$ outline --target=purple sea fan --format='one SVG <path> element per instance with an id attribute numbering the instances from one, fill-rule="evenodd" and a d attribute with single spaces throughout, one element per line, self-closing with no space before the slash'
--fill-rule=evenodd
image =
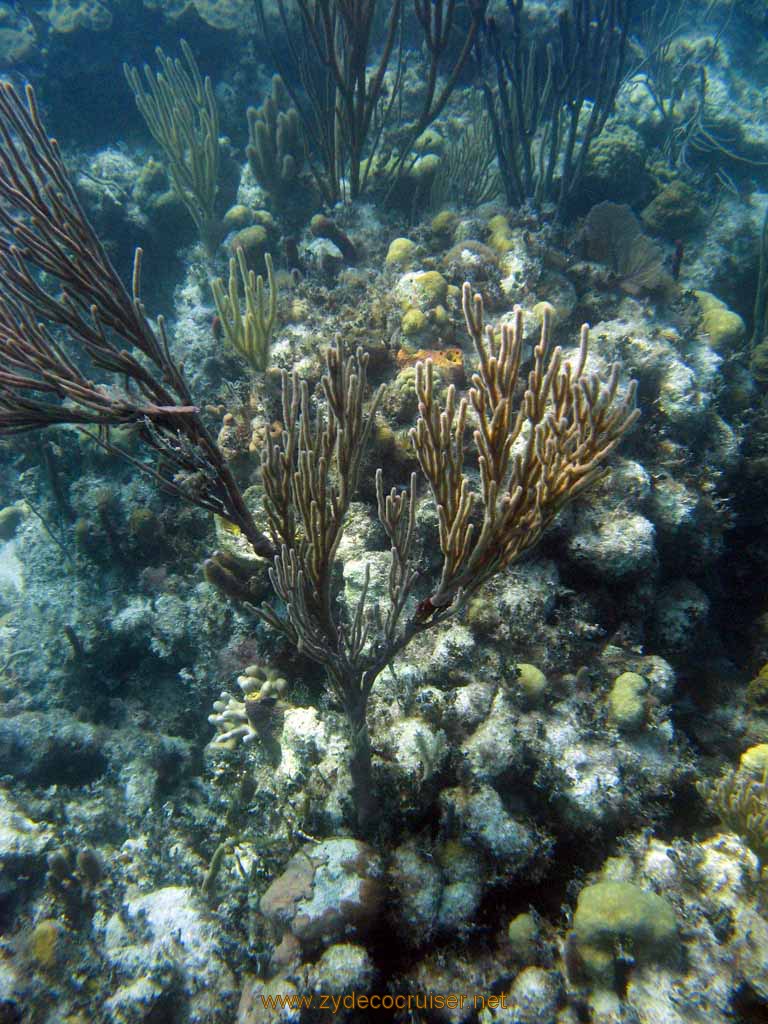
<path id="1" fill-rule="evenodd" d="M 606 264 L 616 275 L 620 287 L 631 296 L 663 287 L 668 279 L 664 270 L 662 249 L 643 233 L 639 221 L 629 206 L 606 201 L 592 207 L 585 220 L 585 232 L 586 250 L 588 259 Z"/>

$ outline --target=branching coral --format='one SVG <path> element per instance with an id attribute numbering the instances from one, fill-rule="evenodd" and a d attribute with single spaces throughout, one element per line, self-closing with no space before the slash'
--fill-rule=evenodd
<path id="1" fill-rule="evenodd" d="M 737 834 L 754 854 L 758 862 L 758 873 L 768 860 L 768 767 L 759 777 L 742 767 L 737 770 L 729 770 L 716 780 L 705 780 L 698 783 L 697 788 L 712 812 L 717 815 L 725 827 Z"/>
<path id="2" fill-rule="evenodd" d="M 484 322 L 482 298 L 464 284 L 462 310 L 480 362 L 467 398 L 449 386 L 442 406 L 434 393 L 432 362 L 418 366 L 419 417 L 410 437 L 436 507 L 443 564 L 439 582 L 416 604 L 415 523 L 416 473 L 407 488 L 385 492 L 381 470 L 376 476 L 378 514 L 391 548 L 387 604 L 368 604 L 368 574 L 354 608 L 341 608 L 334 585 L 334 562 L 378 406 L 380 391 L 366 409 L 367 357 L 362 351 L 346 356 L 341 341 L 327 351 L 320 400 L 311 403 L 307 383 L 283 372 L 283 428 L 267 442 L 261 461 L 269 539 L 259 531 L 222 454 L 205 427 L 179 367 L 171 358 L 162 324 L 155 334 L 138 299 L 138 260 L 132 296 L 124 289 L 79 205 L 55 144 L 45 136 L 30 89 L 27 107 L 8 84 L 0 92 L 0 267 L 0 345 L 5 363 L 0 373 L 0 432 L 11 433 L 61 423 L 98 426 L 109 449 L 108 428 L 125 423 L 135 424 L 144 443 L 160 456 L 157 469 L 128 456 L 166 488 L 235 524 L 258 554 L 272 558 L 270 577 L 279 604 L 262 604 L 258 615 L 326 670 L 329 690 L 343 708 L 350 726 L 352 791 L 360 830 L 370 830 L 376 815 L 366 714 L 370 692 L 379 674 L 413 638 L 456 613 L 481 585 L 532 547 L 559 509 L 597 479 L 609 454 L 636 419 L 634 383 L 621 395 L 617 365 L 606 382 L 586 370 L 588 333 L 583 327 L 576 361 L 565 360 L 559 347 L 549 352 L 551 321 L 546 311 L 527 380 L 520 377 L 523 358 L 522 311 L 496 335 Z M 206 567 L 247 601 L 251 589 L 238 563 L 217 560 Z M 217 714 L 234 740 L 252 720 L 225 699 Z M 65 350 L 71 342 L 92 369 L 127 381 L 123 387 L 93 383 Z M 481 480 L 477 490 L 463 467 L 470 419 Z M 64 288 L 61 296 L 46 292 L 36 274 L 41 269 Z"/>
<path id="3" fill-rule="evenodd" d="M 637 418 L 634 383 L 619 397 L 619 368 L 614 365 L 607 383 L 586 370 L 588 331 L 583 327 L 576 363 L 565 361 L 559 348 L 548 354 L 551 320 L 546 312 L 520 406 L 514 407 L 523 354 L 522 312 L 518 307 L 512 324 L 501 327 L 499 342 L 484 323 L 482 299 L 465 284 L 463 294 L 464 319 L 480 360 L 468 398 L 459 399 L 454 385 L 448 388 L 443 407 L 435 399 L 431 361 L 418 365 L 419 417 L 410 437 L 437 509 L 443 566 L 438 586 L 418 604 L 411 600 L 417 576 L 414 558 L 416 474 L 407 489 L 384 491 L 381 469 L 376 478 L 379 517 L 391 545 L 387 608 L 367 605 L 368 575 L 355 608 L 340 612 L 333 586 L 333 564 L 381 392 L 364 409 L 367 357 L 361 352 L 346 357 L 338 344 L 328 351 L 321 386 L 324 399 L 313 416 L 307 384 L 283 373 L 283 429 L 277 443 L 269 443 L 261 459 L 270 534 L 278 551 L 270 575 L 274 590 L 285 606 L 285 615 L 269 603 L 258 610 L 261 617 L 327 670 L 328 688 L 343 707 L 350 725 L 352 782 L 360 829 L 370 829 L 374 813 L 370 745 L 366 722 L 367 702 L 377 676 L 414 637 L 459 611 L 471 594 L 533 546 L 559 510 L 600 476 L 605 459 Z M 476 492 L 463 468 L 471 409 L 477 424 L 472 434 L 480 468 L 480 488 Z"/>
<path id="4" fill-rule="evenodd" d="M 144 67 L 144 83 L 137 68 L 124 65 L 125 76 L 134 94 L 136 104 L 156 142 L 161 146 L 165 154 L 173 187 L 195 221 L 206 249 L 212 254 L 220 240 L 221 228 L 215 212 L 219 170 L 219 125 L 218 110 L 210 79 L 201 76 L 190 47 L 183 39 L 181 45 L 186 67 L 181 60 L 169 58 L 158 46 L 156 53 L 161 69 L 154 74 L 148 66 Z"/>
<path id="5" fill-rule="evenodd" d="M 590 146 L 602 131 L 611 112 L 625 72 L 630 5 L 624 0 L 569 0 L 560 16 L 556 41 L 526 38 L 524 0 L 515 0 L 509 4 L 513 28 L 504 36 L 494 20 L 489 19 L 488 38 L 496 74 L 496 89 L 486 82 L 483 86 L 487 110 L 492 126 L 499 166 L 509 204 L 518 205 L 528 201 L 538 206 L 547 201 L 556 202 L 558 215 L 563 216 L 582 179 Z"/>
<path id="6" fill-rule="evenodd" d="M 639 415 L 634 408 L 635 384 L 631 383 L 623 399 L 618 400 L 619 368 L 615 364 L 607 382 L 585 371 L 588 341 L 588 327 L 582 327 L 577 363 L 565 362 L 558 347 L 548 355 L 552 313 L 544 308 L 541 333 L 521 403 L 515 411 L 514 398 L 520 374 L 523 340 L 522 311 L 517 307 L 512 324 L 503 324 L 497 344 L 492 327 L 484 327 L 482 300 L 465 283 L 463 293 L 464 316 L 479 359 L 479 371 L 473 375 L 469 398 L 457 402 L 455 388 L 450 386 L 442 409 L 432 394 L 432 371 L 429 361 L 416 370 L 420 416 L 411 437 L 423 472 L 429 483 L 440 519 L 440 543 L 444 561 L 440 585 L 430 599 L 433 609 L 449 606 L 459 594 L 465 599 L 494 574 L 509 565 L 535 544 L 561 507 L 596 480 L 603 462 Z M 478 422 L 472 436 L 478 455 L 481 477 L 480 494 L 473 494 L 463 466 L 469 404 Z M 476 506 L 483 518 L 478 529 L 471 519 Z"/>
<path id="7" fill-rule="evenodd" d="M 167 490 L 208 511 L 221 515 L 239 528 L 261 555 L 272 555 L 272 545 L 257 528 L 233 476 L 194 403 L 182 371 L 171 356 L 162 317 L 153 330 L 139 298 L 141 250 L 137 250 L 131 293 L 126 290 L 86 217 L 67 175 L 57 144 L 45 135 L 31 87 L 27 87 L 26 104 L 9 83 L 0 85 L 0 265 L 0 433 L 11 434 L 63 423 L 98 428 L 100 443 L 118 452 Z M 116 449 L 109 440 L 109 427 L 134 424 L 140 441 L 157 456 L 154 466 Z"/>
<path id="8" fill-rule="evenodd" d="M 264 254 L 269 291 L 266 295 L 263 277 L 247 267 L 245 253 L 242 247 L 237 247 L 236 256 L 230 259 L 228 285 L 226 291 L 222 279 L 213 280 L 211 285 L 218 316 L 227 342 L 248 362 L 251 369 L 262 372 L 267 368 L 269 357 L 269 347 L 277 310 L 277 289 L 270 253 Z M 240 313 L 240 290 L 238 282 L 238 271 L 245 302 L 245 313 Z"/>
<path id="9" fill-rule="evenodd" d="M 461 207 L 472 207 L 494 200 L 504 188 L 496 161 L 495 143 L 491 124 L 480 104 L 476 102 L 472 105 L 468 123 L 464 124 L 450 136 L 445 155 L 441 160 L 430 190 L 430 205 L 438 211 L 451 204 Z"/>
<path id="10" fill-rule="evenodd" d="M 262 31 L 274 56 L 283 55 L 282 79 L 302 123 L 309 168 L 323 198 L 330 205 L 337 203 L 347 186 L 352 199 L 363 193 L 380 156 L 394 179 L 412 156 L 413 144 L 445 107 L 474 48 L 483 22 L 486 0 L 469 0 L 470 22 L 461 28 L 455 0 L 413 0 L 413 11 L 423 39 L 424 66 L 422 70 L 423 91 L 419 98 L 420 108 L 412 123 L 401 125 L 395 153 L 385 152 L 385 135 L 402 112 L 402 95 L 406 63 L 404 39 L 405 0 L 385 4 L 372 0 L 277 0 L 281 37 L 274 37 L 264 0 L 257 0 L 256 9 Z"/>
<path id="11" fill-rule="evenodd" d="M 288 688 L 287 680 L 274 671 L 257 665 L 251 665 L 236 679 L 245 697 L 240 701 L 224 690 L 213 706 L 213 714 L 209 716 L 209 721 L 218 730 L 212 745 L 227 748 L 233 747 L 238 740 L 247 744 L 252 742 L 267 729 L 277 701 Z"/>
<path id="12" fill-rule="evenodd" d="M 283 81 L 278 74 L 272 78 L 272 90 L 259 108 L 249 107 L 247 111 L 249 141 L 246 151 L 249 165 L 254 178 L 270 195 L 275 205 L 279 207 L 291 201 L 295 202 L 298 178 L 304 163 L 304 149 L 301 137 L 299 116 L 296 108 L 292 105 Z"/>

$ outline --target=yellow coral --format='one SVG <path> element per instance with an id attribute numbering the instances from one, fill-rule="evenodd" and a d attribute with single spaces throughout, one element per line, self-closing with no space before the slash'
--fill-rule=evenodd
<path id="1" fill-rule="evenodd" d="M 416 246 L 414 242 L 407 238 L 403 237 L 398 237 L 393 240 L 389 246 L 385 261 L 388 266 L 404 267 L 409 265 L 413 262 Z"/>
<path id="2" fill-rule="evenodd" d="M 45 970 L 51 970 L 56 966 L 62 955 L 62 942 L 64 934 L 64 929 L 56 920 L 47 918 L 39 921 L 33 929 L 29 937 L 28 948 L 29 957 L 41 968 Z"/>
<path id="3" fill-rule="evenodd" d="M 729 309 L 725 303 L 710 292 L 699 290 L 694 292 L 701 311 L 701 329 L 708 338 L 710 346 L 717 351 L 731 350 L 739 346 L 746 339 L 746 326 L 741 316 Z"/>

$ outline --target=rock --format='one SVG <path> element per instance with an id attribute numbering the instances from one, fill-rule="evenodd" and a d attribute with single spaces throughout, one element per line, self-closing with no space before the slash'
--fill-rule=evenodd
<path id="1" fill-rule="evenodd" d="M 97 730 L 91 725 L 79 721 L 60 709 L 54 713 L 26 711 L 0 722 L 0 772 L 30 785 L 84 785 L 99 777 L 106 769 L 107 759 Z"/>
<path id="2" fill-rule="evenodd" d="M 506 811 L 498 793 L 490 785 L 481 785 L 472 791 L 459 787 L 442 792 L 440 799 L 445 813 L 454 816 L 467 839 L 494 858 L 503 862 L 508 873 L 522 870 L 539 852 L 533 831 L 525 824 L 517 820 Z"/>
<path id="3" fill-rule="evenodd" d="M 289 1001 L 294 1000 L 298 1003 L 303 994 L 293 982 L 281 976 L 266 981 L 261 978 L 247 976 L 244 983 L 236 1018 L 235 1024 L 299 1024 L 301 1017 L 301 1009 L 290 1005 Z"/>
<path id="4" fill-rule="evenodd" d="M 24 996 L 23 998 L 24 982 L 21 973 L 21 968 L 16 959 L 11 957 L 10 952 L 2 951 L 0 955 L 0 1020 L 9 1024 L 21 1024 L 23 1017 Z"/>
<path id="5" fill-rule="evenodd" d="M 478 1018 L 481 1024 L 555 1024 L 559 1004 L 562 1002 L 563 988 L 562 980 L 558 972 L 532 966 L 526 968 L 518 974 L 508 992 L 504 993 L 500 1003 L 493 1004 L 488 998 L 488 1006 L 480 1012 Z"/>
<path id="6" fill-rule="evenodd" d="M 445 882 L 442 894 L 438 917 L 438 928 L 443 931 L 464 933 L 472 929 L 476 922 L 476 915 L 483 893 L 483 859 L 479 852 L 468 845 L 455 840 L 449 840 L 438 851 L 438 859 L 443 871 Z"/>
<path id="7" fill-rule="evenodd" d="M 656 558 L 654 525 L 644 516 L 639 514 L 628 514 L 619 519 L 611 511 L 583 506 L 575 510 L 576 531 L 568 538 L 567 547 L 569 557 L 580 567 L 604 579 L 619 581 L 625 577 L 649 571 L 653 568 Z"/>
<path id="8" fill-rule="evenodd" d="M 665 651 L 679 655 L 695 648 L 699 641 L 710 610 L 710 600 L 702 589 L 688 579 L 682 579 L 671 582 L 660 591 L 654 611 L 654 625 L 657 642 Z"/>
<path id="9" fill-rule="evenodd" d="M 103 935 L 104 955 L 122 982 L 105 1003 L 105 1021 L 109 1024 L 144 1022 L 161 1016 L 171 995 L 185 1002 L 185 1024 L 230 1024 L 236 1001 L 235 980 L 226 962 L 220 940 L 220 925 L 198 901 L 197 893 L 187 887 L 169 886 L 127 899 L 122 914 L 115 913 L 106 924 Z M 169 962 L 175 966 L 168 971 Z"/>
<path id="10" fill-rule="evenodd" d="M 434 860 L 426 858 L 413 844 L 405 844 L 394 851 L 389 872 L 389 879 L 396 895 L 393 905 L 396 929 L 408 946 L 420 946 L 427 942 L 434 932 L 442 893 L 442 883 L 440 870 Z"/>
<path id="11" fill-rule="evenodd" d="M 376 973 L 374 965 L 367 951 L 363 946 L 351 943 L 337 943 L 326 949 L 320 958 L 310 969 L 309 978 L 312 988 L 317 992 L 339 996 L 349 992 L 364 993 L 370 990 Z"/>
<path id="12" fill-rule="evenodd" d="M 495 695 L 489 714 L 462 745 L 461 752 L 463 760 L 473 779 L 484 783 L 491 782 L 515 766 L 519 766 L 522 754 L 516 731 L 517 714 L 510 701 L 502 690 Z"/>
<path id="13" fill-rule="evenodd" d="M 494 695 L 493 687 L 488 682 L 471 682 L 454 690 L 453 710 L 457 727 L 465 734 L 473 730 L 489 713 Z"/>
<path id="14" fill-rule="evenodd" d="M 320 843 L 306 843 L 289 861 L 281 875 L 273 881 L 261 898 L 260 910 L 280 931 L 288 930 L 308 949 L 327 946 L 340 940 L 364 936 L 377 921 L 384 897 L 381 862 L 372 847 L 358 840 L 343 838 L 329 838 Z"/>
<path id="15" fill-rule="evenodd" d="M 433 730 L 424 721 L 414 718 L 396 719 L 394 730 L 394 760 L 406 776 L 416 780 L 423 785 L 434 779 L 444 766 L 448 756 L 449 750 L 445 733 L 441 730 Z"/>
<path id="16" fill-rule="evenodd" d="M 0 791 L 0 862 L 7 871 L 13 863 L 14 870 L 19 870 L 20 862 L 42 858 L 53 834 L 47 827 L 30 820 L 14 806 L 5 792 Z"/>

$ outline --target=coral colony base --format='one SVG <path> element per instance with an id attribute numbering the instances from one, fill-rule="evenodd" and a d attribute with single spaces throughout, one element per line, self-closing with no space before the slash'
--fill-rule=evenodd
<path id="1" fill-rule="evenodd" d="M 232 1024 L 388 1020 L 410 1024 L 750 1024 L 768 1014 L 768 632 L 765 624 L 768 234 L 762 4 L 684 0 L 524 2 L 280 0 L 250 6 L 212 0 L 134 10 L 131 32 L 107 0 L 0 18 L 0 173 L 0 1024 Z"/>

